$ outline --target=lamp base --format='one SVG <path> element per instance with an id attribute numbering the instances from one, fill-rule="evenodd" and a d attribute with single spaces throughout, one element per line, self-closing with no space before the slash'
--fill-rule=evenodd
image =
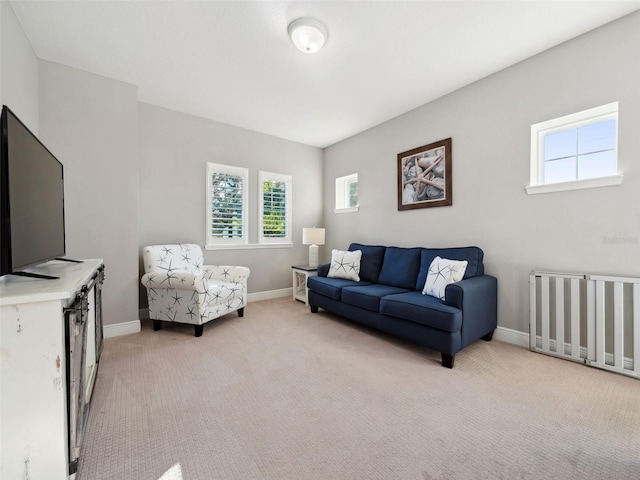
<path id="1" fill-rule="evenodd" d="M 308 265 L 312 267 L 317 267 L 318 265 L 318 257 L 319 247 L 316 245 L 310 245 L 309 248 L 309 256 Z"/>

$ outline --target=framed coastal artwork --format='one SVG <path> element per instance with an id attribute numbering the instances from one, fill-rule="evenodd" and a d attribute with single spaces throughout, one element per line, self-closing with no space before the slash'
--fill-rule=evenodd
<path id="1" fill-rule="evenodd" d="M 452 142 L 451 138 L 442 140 L 397 154 L 398 170 L 398 210 L 445 206 L 452 205 L 452 157 L 451 148 Z"/>

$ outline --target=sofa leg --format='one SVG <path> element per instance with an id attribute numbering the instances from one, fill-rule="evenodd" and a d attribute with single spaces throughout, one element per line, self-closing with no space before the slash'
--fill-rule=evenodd
<path id="1" fill-rule="evenodd" d="M 238 314 L 239 317 L 243 317 L 244 315 L 244 307 L 241 308 L 237 310 Z"/>
<path id="2" fill-rule="evenodd" d="M 161 328 L 162 324 L 161 320 L 155 320 L 154 318 L 153 323 L 153 331 L 159 331 Z"/>
<path id="3" fill-rule="evenodd" d="M 494 330 L 492 330 L 492 331 L 482 337 L 481 336 L 482 340 L 489 342 L 490 341 L 491 341 L 493 336 Z"/>
<path id="4" fill-rule="evenodd" d="M 441 352 L 442 362 L 442 366 L 448 368 L 453 368 L 454 364 L 454 355 L 449 355 L 442 353 Z"/>
<path id="5" fill-rule="evenodd" d="M 318 306 L 310 305 L 309 304 L 311 313 L 318 313 L 319 306 L 318 308 Z"/>
<path id="6" fill-rule="evenodd" d="M 195 337 L 201 337 L 203 333 L 203 325 L 195 325 Z"/>

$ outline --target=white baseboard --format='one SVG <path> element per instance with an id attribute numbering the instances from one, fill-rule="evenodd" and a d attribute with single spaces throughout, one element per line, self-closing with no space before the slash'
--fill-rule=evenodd
<path id="1" fill-rule="evenodd" d="M 613 354 L 605 351 L 604 356 L 604 364 L 601 368 L 611 368 L 618 373 L 630 374 L 639 378 L 638 374 L 625 372 L 633 370 L 633 358 L 624 356 L 622 369 L 627 371 L 620 372 L 619 369 L 614 368 L 615 358 Z M 536 339 L 536 347 L 540 353 L 550 354 L 550 355 L 568 359 L 571 356 L 572 350 L 571 344 L 567 343 L 564 344 L 564 351 L 557 355 L 551 352 L 556 352 L 556 340 L 552 339 L 549 339 L 549 351 L 542 350 L 542 339 L 539 335 Z M 588 351 L 586 347 L 580 346 L 580 361 L 595 366 L 600 366 L 600 363 L 594 360 L 587 360 L 588 355 Z"/>
<path id="2" fill-rule="evenodd" d="M 118 336 L 131 334 L 141 332 L 141 327 L 140 320 L 131 321 L 114 324 L 106 325 L 103 326 L 103 332 L 104 338 L 109 338 Z"/>
<path id="3" fill-rule="evenodd" d="M 278 298 L 290 296 L 288 297 L 292 297 L 293 293 L 293 287 L 280 289 L 268 291 L 252 293 L 248 294 L 247 302 L 252 302 Z"/>
<path id="4" fill-rule="evenodd" d="M 141 327 L 140 320 L 145 320 L 149 319 L 149 312 L 147 307 L 139 310 L 139 320 L 108 325 L 103 326 L 104 337 L 107 338 L 136 333 L 141 332 Z M 252 302 L 290 296 L 292 297 L 293 293 L 293 288 L 288 288 L 248 294 L 247 301 Z"/>
<path id="5" fill-rule="evenodd" d="M 493 338 L 499 340 L 526 348 L 530 348 L 530 334 L 498 326 L 495 331 Z M 571 354 L 571 344 L 565 344 L 564 349 L 564 355 L 555 355 L 552 353 L 546 353 L 561 358 L 569 357 Z M 605 368 L 614 364 L 614 357 L 611 353 L 605 352 L 604 356 L 605 360 Z M 633 359 L 628 357 L 624 357 L 624 370 L 630 371 L 633 370 Z M 587 349 L 584 347 L 580 347 L 580 358 L 587 363 L 593 363 L 586 360 L 587 356 Z M 556 348 L 556 340 L 549 339 L 550 352 L 555 352 Z M 541 349 L 542 340 L 539 336 L 536 340 L 536 348 Z M 539 350 L 540 354 L 546 352 Z M 635 374 L 631 373 L 630 375 L 638 376 Z"/>
<path id="6" fill-rule="evenodd" d="M 527 348 L 529 347 L 529 334 L 504 327 L 497 326 L 493 338 L 502 341 Z M 104 327 L 104 334 L 106 338 L 133 333 L 138 333 L 140 330 L 140 321 L 125 322 L 118 324 L 108 325 Z M 294 290 L 290 287 L 281 289 L 252 293 L 248 294 L 247 302 L 253 302 L 284 297 L 292 297 Z M 144 320 L 149 318 L 148 309 L 139 309 L 139 319 Z"/>
<path id="7" fill-rule="evenodd" d="M 502 341 L 512 344 L 528 348 L 529 346 L 529 334 L 515 330 L 504 327 L 498 326 L 495 331 L 493 338 Z"/>

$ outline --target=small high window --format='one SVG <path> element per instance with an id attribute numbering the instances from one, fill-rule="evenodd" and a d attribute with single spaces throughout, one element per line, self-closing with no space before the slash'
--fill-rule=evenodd
<path id="1" fill-rule="evenodd" d="M 618 175 L 617 144 L 618 103 L 613 103 L 532 125 L 531 130 L 531 161 L 530 184 L 527 188 L 527 193 L 537 193 L 620 184 L 622 175 Z"/>
<path id="2" fill-rule="evenodd" d="M 358 211 L 358 173 L 336 178 L 335 187 L 335 212 Z"/>

